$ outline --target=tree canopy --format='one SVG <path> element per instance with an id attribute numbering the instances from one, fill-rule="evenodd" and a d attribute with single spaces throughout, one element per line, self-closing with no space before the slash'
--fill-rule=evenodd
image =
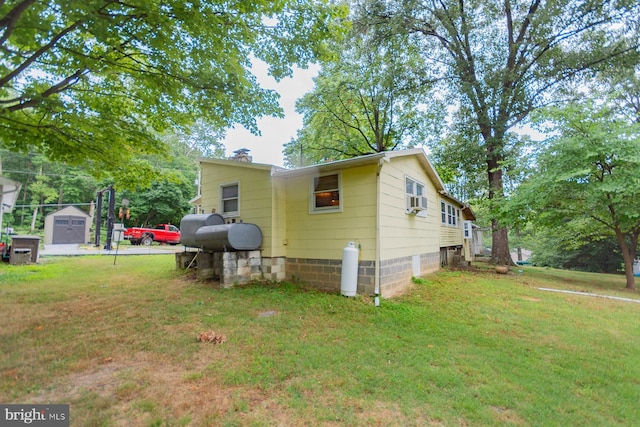
<path id="1" fill-rule="evenodd" d="M 590 101 L 582 103 L 573 103 L 563 108 L 549 109 L 544 117 L 555 124 L 556 134 L 538 157 L 538 168 L 529 181 L 518 190 L 519 207 L 528 206 L 531 210 L 530 219 L 545 226 L 567 228 L 571 224 L 579 224 L 572 229 L 599 229 L 602 237 L 611 236 L 615 237 L 623 257 L 628 289 L 635 289 L 635 281 L 633 273 L 633 264 L 640 235 L 640 126 L 626 120 L 625 116 L 607 105 L 598 105 Z"/>
<path id="2" fill-rule="evenodd" d="M 70 204 L 90 213 L 90 203 L 96 200 L 97 192 L 114 184 L 112 178 L 108 177 L 100 181 L 85 171 L 57 162 L 52 162 L 43 155 L 31 153 L 25 154 L 1 150 L 3 176 L 23 183 L 13 214 L 4 214 L 4 226 L 26 227 L 31 223 L 34 228 L 42 228 L 44 216 Z M 130 217 L 119 219 L 127 225 L 152 225 L 163 222 L 178 224 L 183 216 L 193 207 L 188 202 L 196 193 L 197 164 L 196 157 L 201 154 L 189 145 L 189 141 L 177 135 L 164 135 L 163 140 L 167 145 L 169 157 L 147 156 L 135 159 L 140 162 L 146 162 L 159 173 L 152 186 L 147 187 L 137 184 L 135 173 L 132 173 L 133 180 L 129 187 L 115 186 L 116 208 L 120 208 L 122 199 L 129 199 L 129 209 Z M 102 215 L 106 220 L 107 210 L 103 209 Z"/>
<path id="3" fill-rule="evenodd" d="M 325 64 L 315 80 L 315 89 L 297 102 L 297 111 L 303 114 L 304 125 L 298 136 L 285 146 L 284 153 L 288 164 L 297 166 L 364 155 L 424 144 L 427 138 L 436 138 L 437 129 L 444 116 L 444 106 L 436 100 L 426 100 L 426 94 L 432 85 L 423 72 L 424 64 L 422 58 L 406 36 L 400 35 L 380 41 L 374 30 L 356 26 L 345 39 L 334 49 L 339 52 L 334 60 Z"/>
<path id="4" fill-rule="evenodd" d="M 95 173 L 105 170 L 118 174 L 131 168 L 128 162 L 140 154 L 163 152 L 164 146 L 157 136 L 167 129 L 187 126 L 197 118 L 203 118 L 216 132 L 237 122 L 256 133 L 256 116 L 281 114 L 276 92 L 260 88 L 250 70 L 252 57 L 269 63 L 271 74 L 278 79 L 290 75 L 293 63 L 302 66 L 326 53 L 325 41 L 340 32 L 344 9 L 325 2 L 310 0 L 256 1 L 242 0 L 215 1 L 95 0 L 69 1 L 8 0 L 0 3 L 0 145 L 11 150 L 37 150 L 53 160 L 84 166 Z M 149 163 L 139 162 L 137 168 L 149 168 Z"/>
<path id="5" fill-rule="evenodd" d="M 440 89 L 447 94 L 450 100 L 469 113 L 459 116 L 468 119 L 467 129 L 473 129 L 476 136 L 467 142 L 482 147 L 482 155 L 468 160 L 484 166 L 486 172 L 488 199 L 502 200 L 504 193 L 504 166 L 509 160 L 506 143 L 508 131 L 523 123 L 534 109 L 556 101 L 560 90 L 578 82 L 589 73 L 636 53 L 638 48 L 637 18 L 640 14 L 640 6 L 637 1 L 577 0 L 506 0 L 502 2 L 491 0 L 451 0 L 393 1 L 371 0 L 362 3 L 370 25 L 386 29 L 390 35 L 398 33 L 408 34 L 422 44 L 422 54 L 431 73 L 444 76 Z M 511 263 L 506 227 L 494 220 L 492 258 L 496 262 Z"/>

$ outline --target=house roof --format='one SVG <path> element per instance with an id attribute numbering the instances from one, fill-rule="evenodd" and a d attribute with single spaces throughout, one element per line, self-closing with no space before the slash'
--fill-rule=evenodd
<path id="1" fill-rule="evenodd" d="M 326 172 L 377 163 L 382 159 L 387 161 L 397 157 L 416 156 L 421 163 L 431 179 L 436 183 L 437 190 L 444 190 L 444 185 L 427 156 L 426 152 L 421 148 L 394 151 L 389 151 L 334 161 L 292 169 L 286 169 L 275 165 L 239 161 L 235 160 L 227 159 L 199 158 L 200 163 L 229 166 L 254 169 L 266 170 L 270 170 L 273 176 L 287 177 L 304 175 L 319 172 Z"/>
<path id="2" fill-rule="evenodd" d="M 463 208 L 467 210 L 465 212 L 466 216 L 471 216 L 475 221 L 475 215 L 469 206 L 469 205 L 456 198 L 456 197 L 449 193 L 445 190 L 438 191 L 442 197 L 450 201 L 460 205 Z"/>
<path id="3" fill-rule="evenodd" d="M 286 170 L 282 168 L 274 165 L 257 163 L 242 161 L 227 159 L 201 158 L 198 158 L 199 162 L 208 164 L 230 166 L 245 168 L 249 169 L 270 170 L 272 171 L 277 170 Z"/>
<path id="4" fill-rule="evenodd" d="M 463 210 L 464 217 L 472 221 L 475 221 L 476 219 L 475 213 L 473 211 L 469 205 L 464 205 Z"/>
<path id="5" fill-rule="evenodd" d="M 326 172 L 377 163 L 381 161 L 389 161 L 395 158 L 414 156 L 418 159 L 429 177 L 434 183 L 438 191 L 445 191 L 444 184 L 437 173 L 429 160 L 425 151 L 421 148 L 394 151 L 389 151 L 340 160 L 314 165 L 289 170 L 283 169 L 276 171 L 274 175 L 286 177 L 291 176 L 296 176 L 319 172 Z"/>
<path id="6" fill-rule="evenodd" d="M 410 149 L 394 151 L 388 151 L 367 155 L 346 159 L 339 160 L 292 169 L 287 169 L 272 165 L 266 164 L 244 162 L 233 160 L 221 159 L 201 158 L 198 160 L 202 163 L 223 165 L 227 166 L 232 165 L 238 167 L 265 170 L 271 171 L 271 175 L 285 178 L 290 177 L 306 175 L 316 173 L 321 173 L 378 163 L 382 161 L 391 161 L 392 159 L 410 156 L 415 156 L 421 164 L 427 174 L 434 184 L 437 190 L 442 196 L 460 204 L 462 206 L 468 207 L 469 206 L 457 199 L 447 191 L 443 182 L 436 171 L 423 148 Z M 469 207 L 468 213 L 475 218 Z"/>

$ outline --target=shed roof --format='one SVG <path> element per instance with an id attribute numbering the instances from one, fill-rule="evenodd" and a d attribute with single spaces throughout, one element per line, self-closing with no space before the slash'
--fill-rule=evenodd
<path id="1" fill-rule="evenodd" d="M 91 216 L 82 210 L 74 206 L 67 206 L 65 207 L 60 209 L 56 211 L 46 215 L 46 217 L 52 216 L 63 215 L 73 215 L 89 217 Z"/>

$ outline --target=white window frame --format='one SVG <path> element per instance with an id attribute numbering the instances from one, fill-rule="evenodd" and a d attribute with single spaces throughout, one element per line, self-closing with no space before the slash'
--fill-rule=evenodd
<path id="1" fill-rule="evenodd" d="M 469 240 L 472 239 L 472 221 L 466 219 L 463 223 L 463 239 Z"/>
<path id="2" fill-rule="evenodd" d="M 342 212 L 343 202 L 342 179 L 341 171 L 333 171 L 331 172 L 321 173 L 310 176 L 309 183 L 309 213 L 314 214 L 331 213 Z M 338 195 L 338 205 L 334 206 L 316 207 L 316 193 L 320 193 L 315 190 L 315 182 L 316 178 L 320 178 L 326 176 L 331 176 L 333 175 L 337 175 L 338 184 L 336 189 L 330 189 L 330 191 L 337 191 Z"/>
<path id="3" fill-rule="evenodd" d="M 220 185 L 219 190 L 219 213 L 225 218 L 240 217 L 240 196 L 241 192 L 240 181 L 235 182 L 226 183 Z M 234 187 L 235 185 L 237 188 L 237 196 L 233 198 L 223 198 L 223 189 L 225 188 Z M 226 212 L 224 208 L 224 202 L 227 200 L 232 200 L 237 199 L 237 210 L 233 211 Z"/>
<path id="4" fill-rule="evenodd" d="M 426 187 L 424 183 L 411 177 L 412 176 L 405 175 L 404 186 L 405 184 L 405 213 L 410 214 L 415 213 L 416 216 L 424 217 L 428 216 L 427 215 L 428 200 L 424 210 L 422 210 L 415 212 L 412 211 L 410 203 L 410 197 L 424 197 L 426 200 Z M 407 192 L 407 188 L 410 181 L 412 186 L 411 192 Z M 420 193 L 417 189 L 421 188 Z"/>
<path id="5" fill-rule="evenodd" d="M 461 209 L 445 201 L 441 200 L 440 202 L 440 206 L 441 224 L 448 226 L 457 228 L 461 228 L 463 223 L 461 215 Z"/>

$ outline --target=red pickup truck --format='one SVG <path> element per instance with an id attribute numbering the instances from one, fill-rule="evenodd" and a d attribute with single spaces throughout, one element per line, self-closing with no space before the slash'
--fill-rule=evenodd
<path id="1" fill-rule="evenodd" d="M 155 241 L 161 243 L 167 243 L 173 245 L 180 244 L 180 231 L 176 226 L 169 224 L 160 224 L 153 228 L 147 228 L 135 227 L 129 228 L 124 232 L 123 237 L 125 240 L 129 240 L 133 245 L 150 245 Z"/>

